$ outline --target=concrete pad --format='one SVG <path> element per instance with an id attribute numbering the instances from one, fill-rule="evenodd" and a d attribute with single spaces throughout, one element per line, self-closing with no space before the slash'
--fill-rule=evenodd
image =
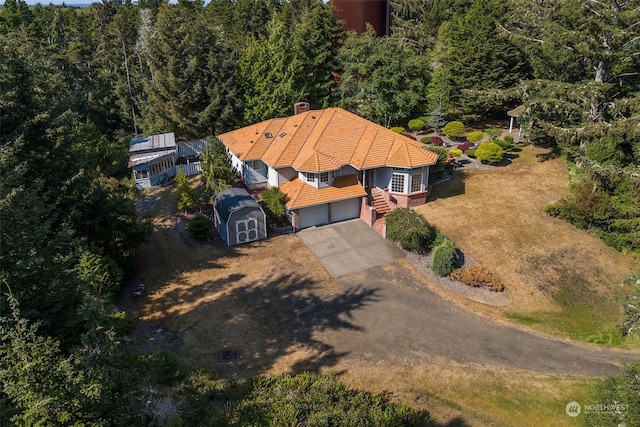
<path id="1" fill-rule="evenodd" d="M 355 272 L 360 271 L 404 257 L 404 252 L 393 243 L 384 239 L 374 230 L 358 219 L 325 226 L 307 229 L 296 233 L 301 240 L 317 258 L 332 277 L 340 277 Z"/>
<path id="2" fill-rule="evenodd" d="M 368 269 L 370 266 L 363 258 L 354 251 L 350 250 L 345 252 L 338 253 L 320 258 L 319 259 L 329 274 L 333 277 L 341 277 L 351 273 Z"/>

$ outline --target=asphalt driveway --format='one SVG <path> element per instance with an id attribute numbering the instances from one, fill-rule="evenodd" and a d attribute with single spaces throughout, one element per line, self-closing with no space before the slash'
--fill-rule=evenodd
<path id="1" fill-rule="evenodd" d="M 348 326 L 337 330 L 326 329 L 319 332 L 315 339 L 331 347 L 335 353 L 375 362 L 385 360 L 404 365 L 428 364 L 434 357 L 441 357 L 458 362 L 559 374 L 597 376 L 618 373 L 620 363 L 640 360 L 640 354 L 570 343 L 511 327 L 464 310 L 427 289 L 416 274 L 402 262 L 396 262 L 339 278 L 342 294 L 353 296 L 365 293 L 371 296 L 366 303 L 348 311 L 341 319 L 348 319 Z"/>
<path id="2" fill-rule="evenodd" d="M 404 252 L 395 244 L 385 239 L 361 220 L 355 219 L 325 226 L 312 228 L 300 231 L 297 234 L 301 241 L 305 244 L 321 263 L 332 277 L 339 277 L 387 263 L 405 256 Z"/>

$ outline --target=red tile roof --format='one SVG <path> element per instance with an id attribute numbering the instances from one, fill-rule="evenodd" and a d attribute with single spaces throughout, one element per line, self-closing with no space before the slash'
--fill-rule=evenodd
<path id="1" fill-rule="evenodd" d="M 327 203 L 359 197 L 365 196 L 366 192 L 358 180 L 356 175 L 349 175 L 335 178 L 331 186 L 318 189 L 301 181 L 297 178 L 282 185 L 279 189 L 289 197 L 286 205 L 290 209 L 295 209 Z"/>
<path id="2" fill-rule="evenodd" d="M 254 160 L 261 159 L 270 166 L 276 168 L 290 166 L 299 171 L 318 172 L 335 170 L 348 163 L 359 170 L 387 166 L 404 167 L 411 168 L 435 164 L 438 156 L 425 148 L 423 144 L 406 137 L 340 108 L 329 108 L 322 110 L 312 110 L 286 118 L 272 119 L 223 134 L 218 137 L 240 160 Z"/>

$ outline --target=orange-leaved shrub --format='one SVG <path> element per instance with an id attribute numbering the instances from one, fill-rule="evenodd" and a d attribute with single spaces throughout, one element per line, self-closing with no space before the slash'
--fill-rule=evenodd
<path id="1" fill-rule="evenodd" d="M 450 277 L 473 287 L 478 287 L 487 289 L 494 292 L 502 292 L 505 288 L 503 284 L 489 272 L 484 269 L 480 266 L 472 266 L 467 268 L 462 268 L 454 270 L 450 275 Z"/>

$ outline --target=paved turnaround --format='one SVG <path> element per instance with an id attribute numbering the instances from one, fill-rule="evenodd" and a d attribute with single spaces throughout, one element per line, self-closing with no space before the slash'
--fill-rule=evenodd
<path id="1" fill-rule="evenodd" d="M 387 263 L 394 260 L 405 256 L 404 252 L 395 244 L 385 239 L 359 219 L 355 219 L 326 226 L 312 228 L 300 231 L 296 234 L 322 264 L 332 277 L 338 277 Z"/>

